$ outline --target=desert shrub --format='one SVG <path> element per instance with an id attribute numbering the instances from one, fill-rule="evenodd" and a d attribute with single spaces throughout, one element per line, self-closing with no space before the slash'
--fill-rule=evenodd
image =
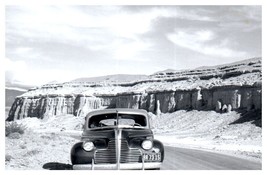
<path id="1" fill-rule="evenodd" d="M 20 146 L 21 149 L 26 149 L 27 148 L 26 145 L 22 144 Z"/>
<path id="2" fill-rule="evenodd" d="M 45 140 L 48 140 L 46 139 L 51 140 L 52 139 L 51 136 L 46 135 L 42 135 L 39 137 Z"/>
<path id="3" fill-rule="evenodd" d="M 212 139 L 219 139 L 220 137 L 221 136 L 217 135 Z"/>
<path id="4" fill-rule="evenodd" d="M 52 133 L 44 135 L 41 135 L 40 137 L 44 142 L 47 141 L 56 140 L 57 139 L 56 136 L 57 136 L 53 131 Z"/>
<path id="5" fill-rule="evenodd" d="M 8 154 L 6 154 L 5 157 L 5 161 L 8 162 L 12 159 L 12 156 Z"/>
<path id="6" fill-rule="evenodd" d="M 16 123 L 17 122 L 6 122 L 5 125 L 5 135 L 8 136 L 12 133 L 15 133 L 24 134 L 24 133 L 26 129 L 26 127 L 24 125 Z"/>
<path id="7" fill-rule="evenodd" d="M 41 151 L 37 149 L 32 149 L 34 150 L 26 151 L 28 152 L 24 155 L 27 156 L 32 156 L 37 154 L 41 152 Z"/>
<path id="8" fill-rule="evenodd" d="M 80 123 L 76 125 L 74 129 L 75 130 L 83 130 L 84 128 L 84 124 Z"/>
<path id="9" fill-rule="evenodd" d="M 7 137 L 11 139 L 20 139 L 21 138 L 21 134 L 17 132 L 12 132 L 14 133 L 10 133 Z"/>

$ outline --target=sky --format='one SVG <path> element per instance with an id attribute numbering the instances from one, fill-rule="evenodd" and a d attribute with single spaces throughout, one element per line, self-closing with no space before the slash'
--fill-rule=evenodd
<path id="1" fill-rule="evenodd" d="M 18 83 L 28 85 L 40 85 L 50 82 L 64 82 L 79 78 L 118 74 L 144 74 L 149 75 L 167 69 L 181 70 L 228 63 L 250 58 L 261 56 L 262 40 L 262 19 L 260 6 L 134 6 L 87 6 L 83 5 L 77 6 L 31 6 L 6 6 L 5 19 L 5 75 L 6 83 Z"/>

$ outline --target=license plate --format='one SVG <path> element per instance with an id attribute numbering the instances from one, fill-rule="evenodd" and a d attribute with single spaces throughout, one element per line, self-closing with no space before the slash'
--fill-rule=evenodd
<path id="1" fill-rule="evenodd" d="M 144 160 L 149 161 L 160 161 L 161 159 L 161 154 L 159 153 L 155 154 L 144 154 Z"/>

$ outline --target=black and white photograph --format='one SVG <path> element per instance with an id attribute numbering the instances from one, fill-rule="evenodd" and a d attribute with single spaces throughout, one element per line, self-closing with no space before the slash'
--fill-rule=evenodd
<path id="1" fill-rule="evenodd" d="M 5 96 L 5 128 L 4 145 L 5 163 L 4 168 L 7 173 L 11 170 L 134 170 L 262 170 L 262 5 L 110 5 L 78 5 L 73 4 L 35 5 L 4 5 L 5 22 L 5 54 L 2 60 L 4 64 Z"/>

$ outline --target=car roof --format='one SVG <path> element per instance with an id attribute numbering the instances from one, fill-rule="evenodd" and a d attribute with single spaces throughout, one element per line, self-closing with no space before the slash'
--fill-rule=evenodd
<path id="1" fill-rule="evenodd" d="M 86 118 L 90 118 L 91 116 L 103 114 L 113 113 L 117 113 L 118 111 L 118 113 L 133 114 L 137 114 L 147 116 L 147 111 L 142 109 L 138 109 L 122 108 L 114 108 L 110 109 L 107 109 L 97 110 L 90 112 L 86 115 Z"/>

